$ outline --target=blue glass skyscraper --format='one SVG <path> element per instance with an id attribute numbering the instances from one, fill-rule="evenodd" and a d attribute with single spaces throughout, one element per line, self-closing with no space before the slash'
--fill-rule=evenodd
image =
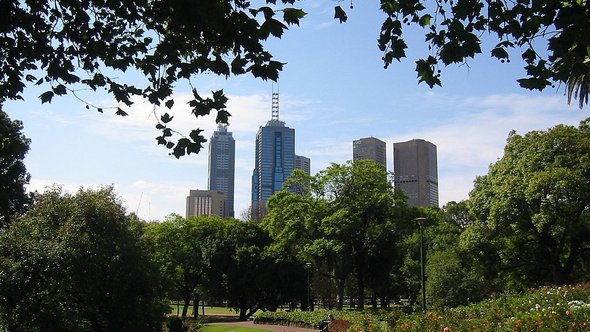
<path id="1" fill-rule="evenodd" d="M 252 178 L 252 205 L 265 204 L 268 199 L 276 192 L 282 190 L 283 183 L 292 173 L 295 167 L 295 130 L 286 126 L 284 122 L 274 119 L 268 122 L 265 126 L 259 128 L 256 139 L 255 166 Z"/>

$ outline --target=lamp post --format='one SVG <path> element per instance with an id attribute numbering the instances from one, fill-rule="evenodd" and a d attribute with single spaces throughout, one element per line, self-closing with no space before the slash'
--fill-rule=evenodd
<path id="1" fill-rule="evenodd" d="M 310 276 L 311 264 L 310 262 L 306 262 L 307 276 L 307 305 L 308 311 L 311 311 L 310 300 Z"/>
<path id="2" fill-rule="evenodd" d="M 425 282 L 425 278 L 424 255 L 424 244 L 423 229 L 425 226 L 427 219 L 422 217 L 413 219 L 415 220 L 419 227 L 420 235 L 420 255 L 421 277 L 421 285 L 422 299 L 421 303 L 422 307 L 422 310 L 425 314 L 426 310 L 426 299 Z"/>

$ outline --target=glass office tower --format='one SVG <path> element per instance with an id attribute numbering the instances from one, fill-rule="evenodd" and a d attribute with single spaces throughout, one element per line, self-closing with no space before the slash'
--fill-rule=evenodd
<path id="1" fill-rule="evenodd" d="M 277 119 L 271 119 L 265 126 L 260 127 L 256 137 L 255 158 L 255 166 L 252 177 L 252 208 L 263 207 L 270 196 L 276 192 L 282 190 L 284 181 L 292 174 L 295 166 L 295 130 L 286 126 L 284 122 Z"/>
<path id="2" fill-rule="evenodd" d="M 234 193 L 235 171 L 235 142 L 231 132 L 227 132 L 227 125 L 219 125 L 218 128 L 210 139 L 209 148 L 209 157 L 208 168 L 209 172 L 208 183 L 208 189 L 214 191 L 219 191 L 225 193 L 226 203 L 226 210 L 225 215 L 228 217 L 234 217 Z"/>

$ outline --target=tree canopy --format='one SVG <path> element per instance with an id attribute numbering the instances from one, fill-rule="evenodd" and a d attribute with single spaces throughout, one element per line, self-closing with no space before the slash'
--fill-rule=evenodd
<path id="1" fill-rule="evenodd" d="M 378 47 L 385 53 L 383 59 L 386 66 L 404 57 L 407 46 L 403 38 L 404 25 L 416 24 L 426 29 L 425 38 L 432 53 L 415 63 L 419 81 L 424 82 L 430 86 L 441 85 L 441 64 L 446 66 L 457 63 L 462 64 L 479 54 L 483 53 L 482 44 L 485 37 L 495 39 L 496 43 L 489 51 L 491 56 L 503 62 L 510 61 L 512 50 L 519 52 L 526 64 L 525 69 L 528 76 L 517 81 L 522 88 L 542 90 L 556 84 L 564 84 L 569 102 L 573 99 L 577 100 L 580 108 L 587 104 L 590 86 L 590 2 L 586 0 L 566 0 L 532 1 L 528 0 L 508 1 L 494 0 L 490 1 L 476 0 L 439 0 L 432 2 L 425 2 L 414 0 L 383 0 L 380 7 L 388 16 L 382 26 Z"/>
<path id="2" fill-rule="evenodd" d="M 0 103 L 0 229 L 7 226 L 17 213 L 23 213 L 25 209 L 32 201 L 31 196 L 27 194 L 24 186 L 28 183 L 30 177 L 26 170 L 24 163 L 24 158 L 29 149 L 30 140 L 23 135 L 22 130 L 22 122 L 15 120 L 11 120 L 6 113 L 2 111 L 2 107 Z"/>
<path id="3" fill-rule="evenodd" d="M 52 188 L 38 196 L 35 206 L 23 216 L 12 223 L 9 228 L 0 233 L 0 328 L 11 331 L 160 331 L 167 308 L 163 305 L 159 284 L 159 276 L 140 241 L 142 226 L 137 220 L 126 215 L 123 207 L 111 188 L 95 190 L 81 190 L 74 195 L 63 193 L 60 188 Z"/>
<path id="4" fill-rule="evenodd" d="M 395 218 L 399 210 L 406 207 L 404 197 L 394 192 L 390 175 L 382 165 L 370 160 L 359 160 L 343 164 L 333 164 L 313 177 L 306 177 L 299 173 L 292 180 L 296 183 L 290 183 L 286 189 L 273 195 L 269 201 L 269 213 L 262 224 L 276 241 L 275 245 L 304 262 L 313 262 L 313 268 L 321 274 L 330 278 L 334 281 L 338 299 L 338 308 L 342 308 L 345 282 L 351 274 L 355 275 L 358 302 L 361 309 L 364 305 L 365 289 L 371 287 L 375 291 L 386 282 L 393 264 L 392 253 L 395 241 Z M 307 188 L 296 194 L 291 188 L 298 189 Z"/>
<path id="5" fill-rule="evenodd" d="M 108 0 L 75 2 L 65 1 L 3 1 L 0 11 L 0 103 L 8 99 L 21 99 L 27 83 L 49 87 L 40 97 L 42 102 L 50 102 L 55 95 L 76 94 L 83 89 L 105 89 L 120 104 L 112 110 L 118 115 L 125 116 L 137 96 L 154 105 L 172 109 L 174 105 L 173 92 L 175 85 L 181 81 L 187 81 L 192 88 L 193 99 L 189 103 L 193 115 L 197 118 L 217 111 L 216 122 L 227 123 L 230 114 L 226 109 L 226 98 L 221 90 L 213 91 L 211 97 L 202 97 L 192 80 L 198 74 L 211 73 L 227 77 L 249 73 L 256 77 L 276 80 L 284 64 L 276 61 L 262 43 L 271 36 L 280 37 L 289 25 L 298 24 L 305 13 L 301 10 L 289 7 L 295 0 L 277 1 L 285 6 L 278 8 L 276 0 L 265 1 L 268 6 L 255 7 L 251 2 L 239 0 L 209 0 L 187 1 L 139 0 L 119 1 Z M 205 141 L 200 129 L 193 130 L 188 136 L 172 141 L 174 130 L 168 126 L 173 116 L 166 112 L 160 115 L 156 126 L 162 133 L 156 141 L 172 150 L 172 154 L 179 157 L 187 153 L 198 153 Z M 147 81 L 142 85 L 135 83 L 122 74 L 128 71 L 139 72 Z M 102 108 L 87 103 L 86 107 L 102 112 Z"/>
<path id="6" fill-rule="evenodd" d="M 470 195 L 470 207 L 476 222 L 467 228 L 461 239 L 468 247 L 472 247 L 482 254 L 481 260 L 503 272 L 511 282 L 529 287 L 544 283 L 565 284 L 588 274 L 587 267 L 590 249 L 590 124 L 586 119 L 578 127 L 559 125 L 546 131 L 534 131 L 522 136 L 511 132 L 502 158 L 490 167 L 489 173 L 476 179 L 474 188 Z"/>
<path id="7" fill-rule="evenodd" d="M 226 108 L 227 99 L 222 90 L 202 93 L 195 79 L 204 73 L 224 76 L 250 74 L 257 78 L 276 80 L 284 65 L 269 53 L 264 43 L 270 36 L 280 38 L 289 26 L 298 25 L 306 12 L 293 6 L 300 0 L 266 0 L 260 4 L 241 0 L 204 0 L 188 1 L 138 0 L 116 1 L 111 0 L 72 2 L 64 1 L 11 1 L 2 1 L 0 11 L 0 102 L 11 99 L 22 99 L 27 84 L 41 85 L 47 89 L 39 96 L 42 102 L 51 102 L 55 96 L 70 94 L 77 96 L 84 90 L 105 89 L 117 102 L 112 111 L 121 116 L 127 115 L 132 105 L 140 98 L 168 110 L 158 114 L 156 127 L 162 134 L 156 138 L 158 143 L 169 148 L 176 157 L 199 152 L 205 139 L 200 128 L 185 134 L 175 132 L 173 125 L 174 90 L 184 81 L 191 87 L 192 95 L 189 105 L 194 116 L 200 117 L 216 111 L 216 123 L 227 123 L 230 114 Z M 496 42 L 489 52 L 491 57 L 510 62 L 511 51 L 520 52 L 528 76 L 518 81 L 523 88 L 542 90 L 549 86 L 564 84 L 569 100 L 576 99 L 581 107 L 588 102 L 590 79 L 590 2 L 586 0 L 546 1 L 519 0 L 515 2 L 472 0 L 440 0 L 430 3 L 414 0 L 381 0 L 381 9 L 387 16 L 378 35 L 378 47 L 382 51 L 385 67 L 406 56 L 405 29 L 414 24 L 423 27 L 431 53 L 415 62 L 418 80 L 432 87 L 442 84 L 441 71 L 443 65 L 464 64 L 477 55 L 483 53 L 482 41 L 495 38 Z M 346 22 L 347 14 L 338 3 L 335 7 L 335 19 Z M 146 80 L 140 83 L 126 76 L 126 72 L 138 73 Z M 84 101 L 87 107 L 102 112 L 107 110 Z"/>

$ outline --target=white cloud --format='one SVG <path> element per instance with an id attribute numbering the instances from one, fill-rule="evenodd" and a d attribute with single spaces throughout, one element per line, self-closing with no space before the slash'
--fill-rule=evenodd
<path id="1" fill-rule="evenodd" d="M 460 110 L 456 116 L 447 119 L 438 125 L 398 136 L 391 136 L 385 139 L 390 145 L 389 152 L 391 156 L 393 143 L 418 138 L 425 139 L 437 145 L 438 159 L 440 204 L 444 205 L 448 201 L 466 199 L 476 177 L 487 173 L 489 165 L 502 157 L 507 136 L 512 129 L 521 134 L 534 130 L 545 130 L 560 123 L 576 125 L 587 115 L 564 104 L 563 99 L 557 96 L 542 96 L 534 97 L 520 94 L 492 95 L 481 98 L 468 98 L 463 100 L 447 96 L 438 96 L 430 91 L 425 98 L 426 103 L 432 103 L 437 107 L 449 109 L 451 107 Z"/>

